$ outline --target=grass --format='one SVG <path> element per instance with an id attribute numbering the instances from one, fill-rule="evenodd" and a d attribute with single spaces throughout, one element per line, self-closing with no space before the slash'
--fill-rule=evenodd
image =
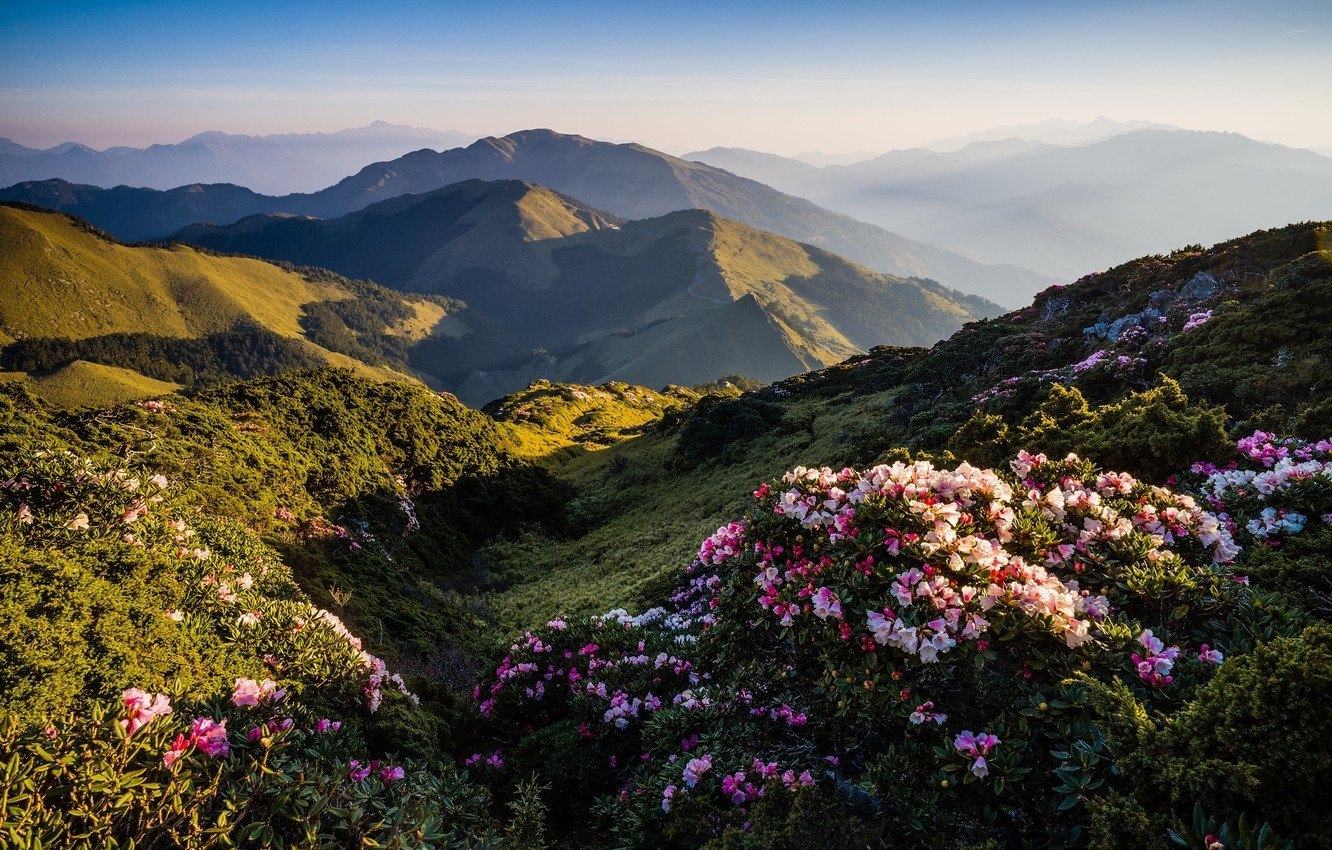
<path id="1" fill-rule="evenodd" d="M 165 336 L 191 337 L 231 328 L 239 319 L 248 318 L 283 337 L 303 336 L 298 321 L 303 303 L 348 297 L 344 291 L 330 284 L 314 283 L 262 260 L 216 256 L 185 247 L 127 247 L 78 228 L 63 215 L 0 207 L 0 240 L 6 244 L 6 262 L 0 269 L 0 289 L 13 295 L 0 300 L 0 326 L 8 337 L 59 337 L 81 339 L 113 333 L 149 330 Z"/>
<path id="2" fill-rule="evenodd" d="M 132 401 L 164 395 L 182 389 L 181 385 L 152 379 L 131 370 L 80 361 L 76 361 L 45 374 L 28 376 L 29 387 L 34 394 L 56 407 L 66 409 L 108 407 Z"/>

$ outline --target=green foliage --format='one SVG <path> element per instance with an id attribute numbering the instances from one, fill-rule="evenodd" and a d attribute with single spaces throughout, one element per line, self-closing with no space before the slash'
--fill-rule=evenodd
<path id="1" fill-rule="evenodd" d="M 243 323 L 226 332 L 207 334 L 198 338 L 179 338 L 160 336 L 145 332 L 111 334 L 83 339 L 37 338 L 17 340 L 0 351 L 0 368 L 24 372 L 49 370 L 79 360 L 130 369 L 155 379 L 197 387 L 323 366 L 323 359 L 312 354 L 299 341 L 280 336 L 260 326 Z"/>
<path id="2" fill-rule="evenodd" d="M 359 779 L 353 775 L 365 755 L 355 733 L 292 728 L 245 742 L 233 739 L 228 753 L 212 757 L 191 745 L 170 765 L 162 757 L 190 732 L 179 712 L 156 718 L 130 735 L 119 722 L 122 713 L 98 703 L 91 710 L 48 725 L 26 725 L 17 716 L 0 716 L 0 838 L 9 847 L 131 848 L 285 846 L 473 847 L 478 839 L 491 842 L 486 795 L 451 769 L 407 763 L 399 779 L 384 779 L 378 766 Z"/>
<path id="3" fill-rule="evenodd" d="M 1225 433 L 1226 414 L 1224 408 L 1190 402 L 1176 382 L 1165 376 L 1159 386 L 1092 409 L 1077 388 L 1054 384 L 1042 404 L 1013 428 L 1000 417 L 980 410 L 952 436 L 948 444 L 952 452 L 980 463 L 995 463 L 996 457 L 1023 449 L 1059 458 L 1071 452 L 1094 458 L 1106 468 L 1160 480 L 1186 469 L 1192 461 L 1225 458 L 1234 450 Z"/>
<path id="4" fill-rule="evenodd" d="M 1245 812 L 1255 824 L 1264 821 L 1302 847 L 1332 847 L 1332 726 L 1327 709 L 1328 694 L 1332 694 L 1332 626 L 1312 626 L 1296 637 L 1277 639 L 1223 665 L 1217 676 L 1163 727 L 1149 756 L 1154 781 L 1184 810 L 1196 801 L 1208 811 L 1226 813 L 1227 819 Z"/>
<path id="5" fill-rule="evenodd" d="M 1326 596 L 1332 588 L 1332 528 L 1322 524 L 1315 524 L 1300 534 L 1267 543 L 1259 543 L 1251 547 L 1245 561 L 1245 570 L 1256 586 L 1305 597 L 1307 604 L 1314 607 L 1325 603 Z"/>
<path id="6" fill-rule="evenodd" d="M 871 810 L 850 805 L 828 783 L 790 791 L 776 784 L 747 811 L 748 827 L 728 829 L 717 838 L 702 844 L 708 850 L 799 850 L 816 847 L 831 850 L 851 850 L 885 845 L 881 836 L 882 824 L 877 823 Z"/>
<path id="7" fill-rule="evenodd" d="M 1241 814 L 1233 829 L 1230 822 L 1207 816 L 1200 803 L 1194 806 L 1191 828 L 1182 826 L 1177 830 L 1170 830 L 1170 836 L 1175 845 L 1192 848 L 1197 847 L 1211 848 L 1218 845 L 1223 848 L 1236 848 L 1240 850 L 1294 850 L 1295 844 L 1289 840 L 1284 840 L 1273 831 L 1270 825 L 1264 822 L 1254 824 L 1246 814 Z"/>
<path id="8" fill-rule="evenodd" d="M 779 405 L 753 396 L 745 396 L 734 399 L 708 397 L 696 406 L 680 430 L 675 456 L 680 466 L 689 467 L 722 455 L 727 449 L 768 432 L 781 421 L 784 412 Z"/>
<path id="9" fill-rule="evenodd" d="M 1169 846 L 1167 820 L 1159 814 L 1153 815 L 1135 798 L 1112 791 L 1107 797 L 1094 800 L 1090 803 L 1089 846 L 1092 850 L 1147 850 L 1152 847 L 1161 850 Z M 1189 846 L 1206 850 L 1206 844 L 1198 843 Z"/>

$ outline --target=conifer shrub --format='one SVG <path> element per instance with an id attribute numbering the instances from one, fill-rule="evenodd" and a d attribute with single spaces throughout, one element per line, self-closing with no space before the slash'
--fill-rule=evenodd
<path id="1" fill-rule="evenodd" d="M 1010 425 L 1000 415 L 979 409 L 950 439 L 947 446 L 955 453 L 989 463 L 1002 454 L 1010 454 L 1021 449 L 1057 456 L 1074 453 L 1096 458 L 1106 466 L 1159 481 L 1186 468 L 1196 459 L 1217 459 L 1228 455 L 1232 448 L 1225 431 L 1226 415 L 1224 408 L 1190 402 L 1176 382 L 1164 376 L 1159 387 L 1131 394 L 1119 401 L 1091 408 L 1077 387 L 1053 384 L 1043 402 L 1020 422 Z"/>
<path id="2" fill-rule="evenodd" d="M 1195 802 L 1233 822 L 1243 813 L 1255 822 L 1267 822 L 1278 834 L 1295 840 L 1300 847 L 1332 848 L 1332 716 L 1327 709 L 1327 699 L 1332 690 L 1332 627 L 1320 623 L 1293 637 L 1274 640 L 1222 666 L 1216 677 L 1164 724 L 1149 753 L 1144 754 L 1156 786 L 1168 793 L 1180 814 L 1190 811 Z"/>
<path id="3" fill-rule="evenodd" d="M 676 462 L 687 469 L 703 461 L 721 456 L 727 449 L 768 432 L 782 420 L 784 410 L 780 405 L 752 396 L 731 399 L 709 396 L 697 405 L 681 428 L 675 452 Z"/>

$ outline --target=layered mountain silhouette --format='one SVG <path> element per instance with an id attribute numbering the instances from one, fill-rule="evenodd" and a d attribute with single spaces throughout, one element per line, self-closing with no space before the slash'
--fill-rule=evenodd
<path id="1" fill-rule="evenodd" d="M 163 189 L 195 183 L 233 183 L 271 194 L 318 190 L 368 162 L 389 159 L 423 147 L 446 148 L 474 142 L 476 135 L 391 124 L 380 121 L 367 126 L 334 132 L 251 136 L 208 131 L 174 144 L 155 144 L 146 148 L 114 147 L 99 151 L 73 141 L 44 150 L 25 147 L 7 139 L 0 139 L 0 185 L 51 178 L 104 187 L 123 185 Z"/>
<path id="2" fill-rule="evenodd" d="M 924 240 L 965 247 L 966 254 L 984 262 L 1018 264 L 1066 279 L 1145 254 L 1167 252 L 1182 244 L 1214 242 L 1276 223 L 1332 216 L 1332 159 L 1311 152 L 1256 141 L 1237 134 L 1144 128 L 1071 148 L 1022 139 L 976 141 L 948 154 L 924 149 L 896 151 L 853 165 L 818 168 L 799 161 L 751 151 L 721 148 L 685 155 L 735 171 L 864 220 Z"/>
<path id="3" fill-rule="evenodd" d="M 911 240 L 714 167 L 686 161 L 636 144 L 613 144 L 547 130 L 531 130 L 479 141 L 467 147 L 443 151 L 419 150 L 387 162 L 375 163 L 317 193 L 277 197 L 257 195 L 235 186 L 191 185 L 156 194 L 122 187 L 104 190 L 52 181 L 24 182 L 0 191 L 0 199 L 26 201 L 80 215 L 126 240 L 156 238 L 192 223 L 228 224 L 243 216 L 265 212 L 332 218 L 402 194 L 426 192 L 467 179 L 516 179 L 538 183 L 629 220 L 696 208 L 823 248 L 884 273 L 930 278 L 1006 305 L 1022 304 L 1052 279 L 1015 266 L 987 266 L 947 250 Z"/>
<path id="4" fill-rule="evenodd" d="M 933 283 L 882 275 L 829 253 L 701 210 L 686 210 L 629 222 L 534 183 L 470 180 L 422 194 L 398 196 L 336 219 L 271 215 L 255 216 L 225 227 L 191 226 L 172 238 L 209 248 L 327 267 L 346 276 L 365 277 L 402 290 L 440 295 L 465 304 L 446 362 L 429 366 L 468 402 L 486 401 L 542 377 L 593 383 L 614 379 L 649 385 L 697 383 L 734 372 L 767 381 L 838 361 L 878 344 L 929 345 L 971 319 L 1000 312 L 996 305 Z"/>

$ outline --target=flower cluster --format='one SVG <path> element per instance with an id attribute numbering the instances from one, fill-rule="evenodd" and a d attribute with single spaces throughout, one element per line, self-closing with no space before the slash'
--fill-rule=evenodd
<path id="1" fill-rule="evenodd" d="M 226 758 L 230 752 L 230 743 L 227 732 L 225 718 L 219 721 L 206 717 L 198 717 L 192 723 L 187 733 L 177 734 L 170 747 L 163 756 L 163 766 L 170 767 L 193 747 L 213 758 Z"/>
<path id="2" fill-rule="evenodd" d="M 361 783 L 365 781 L 372 775 L 377 774 L 380 780 L 387 785 L 403 779 L 406 773 L 403 767 L 385 763 L 379 760 L 372 760 L 367 763 L 363 763 L 356 759 L 351 759 L 348 763 L 349 776 L 353 782 Z"/>
<path id="3" fill-rule="evenodd" d="M 927 463 L 882 465 L 865 471 L 797 468 L 784 477 L 785 489 L 760 498 L 779 521 L 772 534 L 731 526 L 709 539 L 703 550 L 715 559 L 719 550 L 734 559 L 736 545 L 747 545 L 758 605 L 787 629 L 835 628 L 836 638 L 870 651 L 885 646 L 921 664 L 936 663 L 965 643 L 982 651 L 997 617 L 1010 629 L 1052 633 L 1071 649 L 1090 641 L 1096 624 L 1112 612 L 1110 600 L 1081 588 L 1084 578 L 1109 579 L 1120 549 L 1137 540 L 1148 562 L 1176 558 L 1169 546 L 1189 545 L 1208 551 L 1217 562 L 1230 561 L 1237 551 L 1225 526 L 1189 498 L 1146 486 L 1126 474 L 1104 473 L 1084 479 L 1068 473 L 1081 462 L 1074 456 L 1052 465 L 1045 456 L 1022 453 L 1012 465 L 1022 484 L 1016 489 L 996 474 L 963 464 L 954 470 L 937 469 Z M 1027 552 L 1012 546 L 1016 524 L 1043 521 L 1060 537 L 1055 544 Z M 782 532 L 782 522 L 798 523 L 800 533 Z"/>
<path id="4" fill-rule="evenodd" d="M 989 765 L 986 758 L 994 747 L 1001 743 L 1000 739 L 995 735 L 986 733 L 974 733 L 968 730 L 964 730 L 955 737 L 953 745 L 955 750 L 969 760 L 970 764 L 969 770 L 977 778 L 985 778 L 989 772 Z"/>
<path id="5" fill-rule="evenodd" d="M 1208 309 L 1202 311 L 1191 313 L 1182 328 L 1182 332 L 1186 332 L 1201 326 L 1207 322 L 1212 318 L 1212 310 Z"/>
<path id="6" fill-rule="evenodd" d="M 119 721 L 127 736 L 132 736 L 142 727 L 158 717 L 171 714 L 173 710 L 168 696 L 160 693 L 155 695 L 137 688 L 129 688 L 121 696 L 129 716 Z"/>
<path id="7" fill-rule="evenodd" d="M 1160 639 L 1154 636 L 1151 629 L 1145 629 L 1137 639 L 1145 649 L 1143 654 L 1132 653 L 1131 659 L 1141 679 L 1154 687 L 1161 687 L 1172 682 L 1173 678 L 1170 674 L 1181 652 L 1178 646 L 1166 646 Z"/>
<path id="8" fill-rule="evenodd" d="M 238 707 L 253 707 L 265 703 L 276 703 L 282 701 L 286 695 L 285 689 L 278 688 L 274 680 L 265 678 L 262 682 L 247 678 L 237 678 L 231 698 L 232 704 Z"/>
<path id="9" fill-rule="evenodd" d="M 1327 524 L 1332 515 L 1332 440 L 1306 441 L 1290 438 L 1280 438 L 1268 432 L 1256 431 L 1251 435 L 1240 439 L 1236 446 L 1240 460 L 1223 467 L 1208 463 L 1195 463 L 1190 472 L 1203 478 L 1197 488 L 1203 497 L 1226 520 L 1258 540 L 1272 542 L 1303 531 L 1312 516 Z"/>

